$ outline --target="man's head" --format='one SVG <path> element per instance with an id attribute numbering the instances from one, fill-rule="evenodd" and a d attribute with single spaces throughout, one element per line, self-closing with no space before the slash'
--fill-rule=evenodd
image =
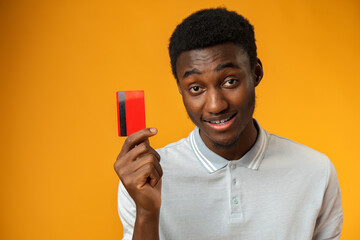
<path id="1" fill-rule="evenodd" d="M 213 151 L 229 159 L 233 159 L 247 151 L 256 139 L 256 130 L 252 120 L 255 104 L 255 88 L 259 83 L 263 75 L 261 62 L 256 55 L 256 48 L 253 28 L 246 19 L 234 12 L 230 12 L 224 9 L 207 9 L 193 14 L 184 20 L 176 29 L 171 38 L 169 48 L 173 71 L 177 80 L 179 91 L 182 96 L 183 102 L 189 117 L 200 130 L 200 134 L 205 144 Z"/>
<path id="2" fill-rule="evenodd" d="M 218 8 L 214 9 L 205 9 L 194 13 L 185 19 L 177 26 L 170 39 L 169 48 L 169 55 L 170 53 L 172 71 L 177 81 L 179 80 L 176 71 L 176 66 L 178 58 L 182 52 L 197 49 L 201 49 L 221 44 L 231 42 L 241 47 L 247 54 L 249 58 L 251 69 L 255 66 L 257 59 L 256 47 L 253 26 L 242 16 L 233 11 L 229 11 L 223 8 Z"/>

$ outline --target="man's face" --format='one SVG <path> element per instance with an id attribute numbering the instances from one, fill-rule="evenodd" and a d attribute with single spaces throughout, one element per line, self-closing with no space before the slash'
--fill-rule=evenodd
<path id="1" fill-rule="evenodd" d="M 256 74 L 256 68 L 262 67 L 259 63 L 252 71 L 248 56 L 242 48 L 232 43 L 226 43 L 203 49 L 192 50 L 181 53 L 177 61 L 176 69 L 178 78 L 178 87 L 183 99 L 184 105 L 191 120 L 199 127 L 201 137 L 207 146 L 227 148 L 239 144 L 242 134 L 249 125 L 254 111 L 255 99 L 255 94 L 254 89 L 260 80 Z"/>

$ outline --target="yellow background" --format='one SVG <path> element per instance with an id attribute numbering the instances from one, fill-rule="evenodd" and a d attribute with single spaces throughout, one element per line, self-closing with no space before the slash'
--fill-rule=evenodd
<path id="1" fill-rule="evenodd" d="M 157 127 L 160 133 L 150 141 L 155 148 L 187 136 L 193 127 L 185 112 L 170 69 L 167 46 L 171 32 L 184 17 L 201 8 L 223 6 L 243 14 L 255 27 L 259 56 L 262 60 L 265 74 L 262 82 L 257 89 L 257 106 L 255 116 L 262 126 L 269 131 L 307 145 L 328 155 L 337 169 L 342 190 L 344 215 L 343 240 L 360 239 L 359 223 L 360 207 L 360 164 L 359 160 L 360 84 L 359 70 L 360 44 L 360 2 L 356 0 L 319 0 L 272 0 L 196 1 L 192 0 L 174 1 L 10 1 L 0 0 L 0 103 L 1 149 L 0 182 L 1 186 L 0 215 L 0 240 L 24 239 L 50 240 L 61 239 L 121 239 L 122 227 L 117 215 L 116 199 L 118 179 L 113 169 L 113 164 L 124 140 L 117 136 L 115 91 L 145 89 L 147 125 Z"/>

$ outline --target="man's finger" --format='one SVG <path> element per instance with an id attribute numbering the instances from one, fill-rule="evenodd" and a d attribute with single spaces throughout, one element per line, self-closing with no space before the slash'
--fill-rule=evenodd
<path id="1" fill-rule="evenodd" d="M 160 179 L 161 178 L 159 174 L 155 168 L 154 165 L 150 164 L 146 164 L 136 171 L 135 174 L 139 174 L 141 177 L 139 180 L 141 181 L 138 183 L 140 187 L 143 187 L 146 183 L 150 183 L 151 186 L 154 187 Z"/>
<path id="2" fill-rule="evenodd" d="M 159 163 L 160 159 L 160 155 L 149 145 L 144 142 L 143 142 L 138 145 L 137 145 L 128 152 L 125 158 L 125 156 L 122 157 L 126 159 L 121 161 L 125 161 L 127 162 L 131 161 L 135 161 L 139 158 L 140 158 L 144 155 L 148 154 L 152 154 L 156 159 Z"/>
<path id="3" fill-rule="evenodd" d="M 125 141 L 121 151 L 119 155 L 120 156 L 127 153 L 128 152 L 137 145 L 147 140 L 148 138 L 153 136 L 157 134 L 157 129 L 155 128 L 146 128 L 134 133 L 127 137 Z"/>
<path id="4" fill-rule="evenodd" d="M 159 163 L 159 162 L 155 156 L 151 154 L 147 154 L 143 156 L 138 160 L 133 162 L 132 165 L 133 172 L 138 170 L 144 166 L 148 164 L 149 164 L 153 165 L 156 170 L 161 178 L 162 174 L 163 176 L 163 172 L 160 164 Z"/>
<path id="5" fill-rule="evenodd" d="M 149 147 L 144 143 L 139 143 L 141 144 L 137 145 L 128 152 L 126 156 L 124 156 L 128 162 L 133 161 L 134 161 L 138 158 L 139 158 L 143 155 L 149 153 Z"/>
<path id="6" fill-rule="evenodd" d="M 157 151 L 153 149 L 150 145 L 147 144 L 148 148 L 148 151 L 155 156 L 158 161 L 160 162 L 161 157 L 160 156 Z"/>

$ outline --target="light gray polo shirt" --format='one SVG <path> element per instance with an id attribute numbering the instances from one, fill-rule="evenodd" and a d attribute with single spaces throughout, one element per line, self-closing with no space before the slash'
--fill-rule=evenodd
<path id="1" fill-rule="evenodd" d="M 187 239 L 206 240 L 215 239 L 224 240 L 228 239 L 257 240 L 282 240 L 339 239 L 342 226 L 343 217 L 340 190 L 338 180 L 334 166 L 325 155 L 293 141 L 268 133 L 256 123 L 259 130 L 258 136 L 254 146 L 239 160 L 228 161 L 207 148 L 200 136 L 198 128 L 191 132 L 188 137 L 157 150 L 161 156 L 161 164 L 164 174 L 162 180 L 162 203 L 160 213 L 160 239 L 173 240 Z M 124 228 L 124 239 L 131 239 L 136 215 L 135 204 L 120 181 L 118 196 L 118 205 L 119 215 Z"/>

